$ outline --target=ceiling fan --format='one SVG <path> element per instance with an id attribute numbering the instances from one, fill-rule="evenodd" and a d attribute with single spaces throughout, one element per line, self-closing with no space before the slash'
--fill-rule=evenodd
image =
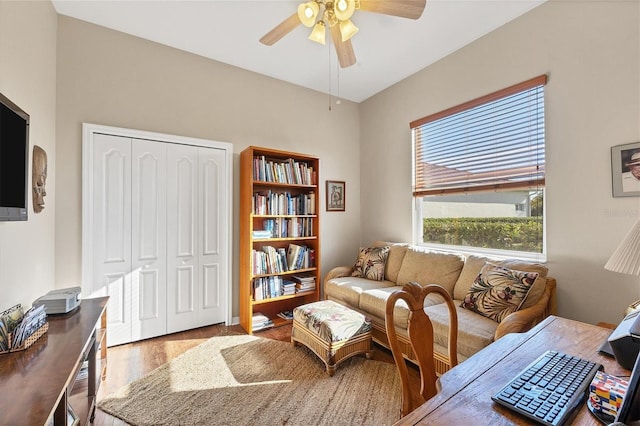
<path id="1" fill-rule="evenodd" d="M 275 27 L 261 38 L 260 42 L 268 46 L 272 45 L 301 24 L 309 28 L 314 27 L 308 39 L 324 45 L 326 29 L 328 26 L 340 65 L 343 69 L 353 65 L 357 62 L 350 38 L 358 32 L 358 28 L 352 23 L 351 18 L 357 9 L 365 11 L 417 20 L 422 14 L 427 0 L 312 0 L 299 4 L 297 11 Z"/>

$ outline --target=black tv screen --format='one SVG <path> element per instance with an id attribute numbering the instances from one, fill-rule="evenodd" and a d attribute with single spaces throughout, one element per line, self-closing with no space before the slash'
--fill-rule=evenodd
<path id="1" fill-rule="evenodd" d="M 28 176 L 29 115 L 0 93 L 0 221 L 22 221 L 27 220 Z"/>

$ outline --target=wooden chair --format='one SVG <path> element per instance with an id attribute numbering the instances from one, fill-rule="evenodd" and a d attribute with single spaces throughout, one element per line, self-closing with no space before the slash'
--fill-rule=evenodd
<path id="1" fill-rule="evenodd" d="M 437 378 L 433 355 L 434 349 L 434 338 L 433 325 L 424 310 L 424 301 L 426 296 L 431 293 L 438 293 L 443 297 L 448 307 L 450 317 L 448 343 L 448 354 L 451 368 L 457 365 L 457 339 L 458 323 L 456 310 L 452 298 L 444 288 L 436 284 L 431 284 L 424 287 L 417 283 L 411 281 L 401 289 L 391 294 L 386 303 L 385 324 L 390 347 L 401 378 L 402 390 L 402 402 L 401 415 L 405 416 L 437 393 Z M 409 381 L 407 366 L 398 342 L 394 321 L 394 309 L 398 299 L 404 300 L 408 305 L 410 311 L 407 332 L 420 371 L 421 387 L 419 395 L 412 391 Z"/>

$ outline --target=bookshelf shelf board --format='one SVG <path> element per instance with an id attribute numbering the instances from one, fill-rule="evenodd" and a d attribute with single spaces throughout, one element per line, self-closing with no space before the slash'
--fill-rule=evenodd
<path id="1" fill-rule="evenodd" d="M 273 324 L 274 322 L 274 327 L 278 327 L 290 324 L 294 321 L 291 319 L 285 319 L 277 316 L 273 318 L 272 317 Z"/>
<path id="2" fill-rule="evenodd" d="M 252 241 L 257 242 L 267 242 L 286 241 L 291 241 L 310 240 L 314 240 L 318 238 L 315 236 L 308 236 L 306 237 L 291 237 L 269 238 L 257 238 Z"/>
<path id="3" fill-rule="evenodd" d="M 315 185 L 293 184 L 277 182 L 258 181 L 254 181 L 253 184 L 257 187 L 262 186 L 267 187 L 290 188 L 315 189 L 318 187 Z"/>
<path id="4" fill-rule="evenodd" d="M 253 218 L 316 218 L 319 216 L 317 215 L 268 215 L 264 215 L 252 214 Z"/>
<path id="5" fill-rule="evenodd" d="M 258 278 L 276 276 L 284 276 L 295 275 L 301 273 L 310 272 L 314 272 L 318 269 L 316 268 L 307 268 L 303 269 L 300 269 L 287 271 L 279 273 L 273 273 L 263 274 L 253 275 L 252 278 Z"/>
<path id="6" fill-rule="evenodd" d="M 295 299 L 304 297 L 314 293 L 314 291 L 308 291 L 306 292 L 298 293 L 291 295 L 280 296 L 256 301 L 254 299 L 251 304 L 255 306 L 258 305 L 269 304 L 274 302 Z M 271 319 L 275 321 L 275 318 L 271 318 Z"/>

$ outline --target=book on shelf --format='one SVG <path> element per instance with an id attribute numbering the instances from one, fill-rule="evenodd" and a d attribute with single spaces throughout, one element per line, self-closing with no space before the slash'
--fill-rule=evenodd
<path id="1" fill-rule="evenodd" d="M 292 320 L 293 318 L 293 312 L 291 311 L 282 311 L 277 314 L 277 316 L 283 319 L 288 320 Z"/>
<path id="2" fill-rule="evenodd" d="M 261 301 L 267 299 L 283 296 L 292 295 L 296 293 L 296 282 L 292 280 L 284 278 L 280 276 L 272 276 L 268 277 L 261 277 L 253 279 L 253 287 L 254 301 Z"/>
<path id="3" fill-rule="evenodd" d="M 311 292 L 315 291 L 316 287 L 316 283 L 315 276 L 311 275 L 296 275 L 292 276 L 293 281 L 294 280 L 296 288 L 296 293 L 301 294 L 299 293 Z"/>
<path id="4" fill-rule="evenodd" d="M 303 245 L 293 244 L 293 243 L 288 246 L 287 252 L 287 262 L 289 267 L 289 271 L 291 271 L 313 267 L 315 260 L 315 250 Z"/>
<path id="5" fill-rule="evenodd" d="M 252 319 L 252 331 L 257 331 L 272 327 L 274 324 L 272 320 L 267 317 L 267 316 L 260 312 L 254 312 Z"/>
<path id="6" fill-rule="evenodd" d="M 253 233 L 253 238 L 256 239 L 267 239 L 272 237 L 272 232 L 269 230 L 254 230 Z"/>

